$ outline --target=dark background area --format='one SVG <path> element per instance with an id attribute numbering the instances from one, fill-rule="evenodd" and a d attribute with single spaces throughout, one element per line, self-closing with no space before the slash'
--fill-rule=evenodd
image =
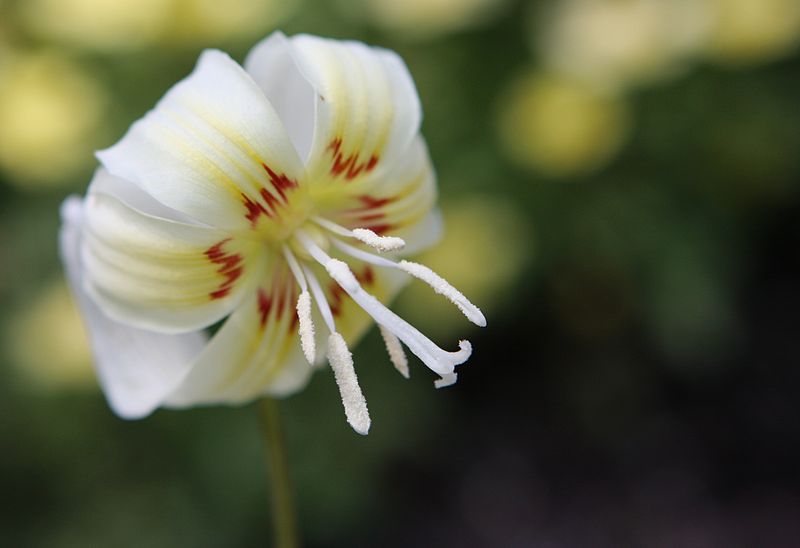
<path id="1" fill-rule="evenodd" d="M 240 61 L 251 45 L 274 29 L 357 39 L 395 49 L 403 56 L 416 80 L 426 116 L 423 128 L 437 169 L 447 233 L 442 244 L 421 257 L 484 309 L 490 325 L 474 329 L 446 302 L 432 302 L 428 288 L 412 286 L 399 298 L 396 309 L 447 349 L 464 336 L 476 349 L 453 388 L 433 390 L 431 373 L 413 359 L 410 382 L 393 372 L 375 329 L 353 351 L 374 424 L 368 438 L 355 435 L 346 423 L 331 372 L 318 372 L 307 389 L 282 403 L 302 528 L 308 546 L 706 547 L 796 546 L 800 537 L 800 373 L 797 357 L 800 258 L 800 3 L 794 0 L 594 1 L 452 0 L 230 1 L 222 13 L 207 1 L 6 0 L 0 3 L 0 338 L 0 546 L 262 546 L 271 538 L 263 446 L 254 407 L 159 411 L 142 421 L 121 421 L 109 410 L 92 374 L 88 349 L 64 284 L 57 255 L 58 205 L 67 194 L 83 192 L 95 164 L 90 151 L 110 145 L 192 66 L 203 47 L 221 47 Z"/>

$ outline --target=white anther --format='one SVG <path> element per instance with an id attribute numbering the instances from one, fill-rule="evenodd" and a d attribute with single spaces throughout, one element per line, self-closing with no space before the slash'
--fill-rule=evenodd
<path id="1" fill-rule="evenodd" d="M 380 252 L 387 252 L 400 250 L 405 246 L 405 242 L 402 238 L 391 236 L 380 236 L 370 229 L 364 228 L 357 228 L 350 230 L 324 218 L 315 216 L 312 220 L 320 226 L 340 236 L 356 239 Z"/>
<path id="2" fill-rule="evenodd" d="M 398 372 L 407 379 L 410 378 L 410 374 L 407 357 L 402 347 L 401 341 L 390 331 L 382 325 L 379 325 L 380 332 L 385 343 L 390 360 Z"/>
<path id="3" fill-rule="evenodd" d="M 380 236 L 371 230 L 364 228 L 357 228 L 352 230 L 352 236 L 365 244 L 381 252 L 388 252 L 400 250 L 405 246 L 405 241 L 399 237 L 389 236 Z"/>
<path id="4" fill-rule="evenodd" d="M 299 333 L 302 350 L 309 364 L 313 365 L 315 361 L 315 331 L 311 311 L 311 296 L 307 291 L 303 291 L 299 296 L 296 306 L 299 322 Z"/>
<path id="5" fill-rule="evenodd" d="M 486 327 L 486 319 L 478 307 L 473 304 L 459 291 L 440 276 L 429 268 L 421 264 L 403 260 L 398 263 L 398 267 L 409 274 L 427 283 L 436 293 L 444 296 L 454 304 L 473 323 L 481 327 Z"/>
<path id="6" fill-rule="evenodd" d="M 328 339 L 327 357 L 334 372 L 335 379 L 339 389 L 347 420 L 356 432 L 363 435 L 367 434 L 371 423 L 365 399 L 361 390 L 354 368 L 352 356 L 342 336 L 337 332 L 332 332 Z"/>

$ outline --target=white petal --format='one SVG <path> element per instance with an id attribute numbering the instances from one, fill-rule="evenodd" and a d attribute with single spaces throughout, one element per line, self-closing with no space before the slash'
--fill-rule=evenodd
<path id="1" fill-rule="evenodd" d="M 131 182 L 111 174 L 104 168 L 99 167 L 95 172 L 89 187 L 89 193 L 100 193 L 112 196 L 131 208 L 145 214 L 170 220 L 182 222 L 188 224 L 198 224 L 195 220 L 176 210 L 170 208 L 158 201 L 135 184 Z"/>
<path id="2" fill-rule="evenodd" d="M 309 171 L 313 173 L 312 184 L 318 185 L 362 178 L 379 177 L 398 161 L 419 129 L 421 110 L 418 96 L 412 79 L 404 63 L 393 51 L 370 47 L 358 42 L 345 42 L 305 35 L 299 35 L 290 39 L 294 58 L 301 72 L 310 82 L 316 92 L 315 126 L 312 148 L 308 163 Z"/>
<path id="3" fill-rule="evenodd" d="M 403 251 L 402 255 L 414 255 L 435 245 L 440 241 L 444 230 L 444 225 L 441 212 L 438 208 L 434 208 L 418 223 L 399 229 L 393 233 L 400 237 L 407 243 Z"/>
<path id="4" fill-rule="evenodd" d="M 436 217 L 432 217 L 437 196 L 435 176 L 425 142 L 421 137 L 417 137 L 403 154 L 400 162 L 380 178 L 355 181 L 342 186 L 333 199 L 328 199 L 321 211 L 321 215 L 349 229 L 365 228 L 384 236 L 397 236 L 405 241 L 404 255 L 414 253 L 426 247 L 438 239 L 441 228 Z"/>
<path id="5" fill-rule="evenodd" d="M 311 151 L 314 128 L 315 103 L 317 99 L 316 91 L 309 81 L 301 72 L 293 56 L 291 43 L 284 34 L 278 31 L 273 33 L 252 48 L 245 59 L 244 66 L 246 70 L 260 87 L 280 118 L 301 159 L 306 162 Z"/>
<path id="6" fill-rule="evenodd" d="M 126 135 L 114 146 L 98 153 L 98 158 L 112 174 L 137 184 L 161 203 L 204 223 L 222 228 L 246 228 L 258 222 L 269 224 L 266 212 L 286 205 L 265 202 L 264 192 L 276 199 L 289 192 L 291 198 L 304 192 L 298 185 L 303 173 L 302 165 L 277 115 L 260 89 L 244 70 L 226 55 L 213 49 L 202 54 L 194 71 L 171 89 L 152 111 L 133 125 Z"/>
<path id="7" fill-rule="evenodd" d="M 201 332 L 169 335 L 133 328 L 110 319 L 96 306 L 82 288 L 83 271 L 79 255 L 83 204 L 78 197 L 67 198 L 62 208 L 63 224 L 60 235 L 60 250 L 70 284 L 87 327 L 101 385 L 113 410 L 123 418 L 139 418 L 151 413 L 180 382 L 188 371 L 194 357 L 200 353 L 207 339 Z"/>
<path id="8" fill-rule="evenodd" d="M 264 269 L 265 256 L 258 242 L 240 237 L 230 237 L 224 232 L 212 228 L 162 219 L 140 213 L 93 186 L 85 203 L 84 220 L 84 235 L 81 247 L 81 258 L 84 269 L 84 287 L 108 316 L 123 323 L 144 329 L 166 332 L 188 332 L 211 325 L 230 313 Z"/>
<path id="9" fill-rule="evenodd" d="M 298 335 L 295 306 L 298 297 L 294 280 L 288 268 L 276 267 L 257 289 L 248 295 L 212 339 L 181 384 L 169 398 L 167 404 L 176 407 L 213 403 L 242 403 L 264 394 L 285 395 L 297 391 L 305 385 L 312 370 L 302 352 Z"/>

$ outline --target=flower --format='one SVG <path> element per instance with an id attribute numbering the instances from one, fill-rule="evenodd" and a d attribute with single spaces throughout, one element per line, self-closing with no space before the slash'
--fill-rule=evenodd
<path id="1" fill-rule="evenodd" d="M 448 283 L 424 265 L 394 258 L 430 246 L 440 231 L 434 172 L 419 128 L 421 112 L 414 84 L 402 60 L 391 51 L 304 35 L 288 38 L 277 32 L 258 44 L 245 60 L 245 70 L 220 51 L 205 50 L 192 74 L 178 84 L 115 145 L 96 154 L 101 162 L 84 199 L 70 197 L 62 207 L 61 251 L 70 281 L 88 327 L 101 384 L 115 413 L 127 418 L 143 417 L 157 408 L 216 403 L 241 403 L 263 395 L 288 395 L 304 387 L 314 366 L 324 362 L 321 347 L 334 372 L 348 421 L 357 432 L 366 434 L 371 423 L 346 341 L 355 341 L 374 320 L 379 326 L 393 364 L 407 377 L 408 366 L 401 342 L 440 376 L 437 387 L 456 382 L 455 366 L 470 358 L 471 343 L 462 340 L 454 353 L 443 350 L 385 306 L 410 274 L 451 300 L 475 325 L 486 325 L 481 311 Z M 205 329 L 225 321 L 209 340 Z"/>

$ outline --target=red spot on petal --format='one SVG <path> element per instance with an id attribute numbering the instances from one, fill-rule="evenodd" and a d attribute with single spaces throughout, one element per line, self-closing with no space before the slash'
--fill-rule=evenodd
<path id="1" fill-rule="evenodd" d="M 390 231 L 394 227 L 390 224 L 385 223 L 383 224 L 376 224 L 364 227 L 374 232 L 379 235 L 383 234 Z"/>
<path id="2" fill-rule="evenodd" d="M 362 209 L 366 210 L 375 209 L 382 207 L 395 200 L 395 197 L 376 198 L 372 196 L 368 195 L 363 195 L 358 197 L 358 199 L 363 205 Z"/>
<path id="3" fill-rule="evenodd" d="M 330 143 L 327 148 L 327 150 L 330 150 L 334 156 L 339 155 L 342 142 L 341 138 L 334 138 Z"/>
<path id="4" fill-rule="evenodd" d="M 237 253 L 230 253 L 224 250 L 224 246 L 232 239 L 226 238 L 207 249 L 204 253 L 209 261 L 219 266 L 216 272 L 224 278 L 217 289 L 209 293 L 211 300 L 223 298 L 229 294 L 233 285 L 244 272 L 244 268 L 241 264 L 243 259 L 241 255 Z"/>
<path id="5" fill-rule="evenodd" d="M 287 203 L 287 199 L 286 195 L 288 190 L 294 189 L 299 186 L 297 181 L 291 179 L 284 174 L 283 173 L 279 174 L 272 170 L 269 166 L 262 162 L 262 166 L 269 176 L 271 185 L 277 191 L 284 203 Z"/>
<path id="6" fill-rule="evenodd" d="M 250 222 L 252 226 L 255 226 L 262 215 L 265 216 L 270 217 L 271 215 L 260 202 L 255 201 L 243 193 L 242 192 L 241 196 L 247 212 L 245 216 Z"/>
<path id="7" fill-rule="evenodd" d="M 364 222 L 369 222 L 379 220 L 384 218 L 386 216 L 382 213 L 372 213 L 374 214 L 370 214 L 359 216 L 358 219 L 359 221 Z"/>
<path id="8" fill-rule="evenodd" d="M 224 287 L 224 288 L 214 291 L 209 294 L 212 300 L 223 298 L 229 294 L 231 289 L 230 287 Z"/>
<path id="9" fill-rule="evenodd" d="M 262 329 L 265 326 L 273 304 L 273 300 L 272 296 L 267 294 L 262 288 L 259 288 L 257 292 L 257 307 L 260 314 L 260 325 Z"/>
<path id="10" fill-rule="evenodd" d="M 278 173 L 262 162 L 261 165 L 268 175 L 273 191 L 263 187 L 259 189 L 259 198 L 253 198 L 243 193 L 241 195 L 242 200 L 246 210 L 245 217 L 250 221 L 251 226 L 255 227 L 262 216 L 270 218 L 275 217 L 278 213 L 278 209 L 283 205 L 288 204 L 288 191 L 299 187 L 299 183 L 282 173 Z"/>
<path id="11" fill-rule="evenodd" d="M 286 309 L 286 306 L 288 301 L 287 288 L 283 288 L 282 290 L 278 292 L 277 302 L 277 306 L 276 319 L 279 320 L 281 319 Z"/>
<path id="12" fill-rule="evenodd" d="M 281 205 L 278 197 L 272 194 L 266 189 L 262 188 L 260 191 L 260 195 L 266 204 L 268 209 L 272 212 L 276 212 L 278 207 Z M 272 216 L 272 214 L 269 215 Z"/>
<path id="13" fill-rule="evenodd" d="M 330 298 L 329 299 L 329 306 L 333 315 L 337 317 L 341 315 L 342 311 L 343 297 L 344 299 L 345 292 L 339 285 L 334 282 L 329 285 Z"/>
<path id="14" fill-rule="evenodd" d="M 288 330 L 289 332 L 293 332 L 297 330 L 299 323 L 299 318 L 297 313 L 291 315 L 291 321 Z M 294 299 L 292 300 L 296 301 L 297 299 L 297 295 L 294 295 Z"/>
<path id="15" fill-rule="evenodd" d="M 342 175 L 348 180 L 352 180 L 363 172 L 369 172 L 374 169 L 380 158 L 375 154 L 370 155 L 368 159 L 364 161 L 360 161 L 360 156 L 359 152 L 353 152 L 346 156 L 342 151 L 342 138 L 334 138 L 326 149 L 331 152 L 332 160 L 330 169 L 330 173 L 335 177 Z"/>
<path id="16" fill-rule="evenodd" d="M 366 167 L 366 171 L 369 172 L 373 170 L 377 164 L 379 159 L 377 155 L 373 154 L 374 155 L 371 155 L 369 159 Z"/>
<path id="17" fill-rule="evenodd" d="M 372 285 L 375 280 L 375 274 L 373 268 L 369 265 L 365 265 L 365 266 L 360 275 L 356 274 L 356 277 L 359 282 L 365 285 Z"/>

